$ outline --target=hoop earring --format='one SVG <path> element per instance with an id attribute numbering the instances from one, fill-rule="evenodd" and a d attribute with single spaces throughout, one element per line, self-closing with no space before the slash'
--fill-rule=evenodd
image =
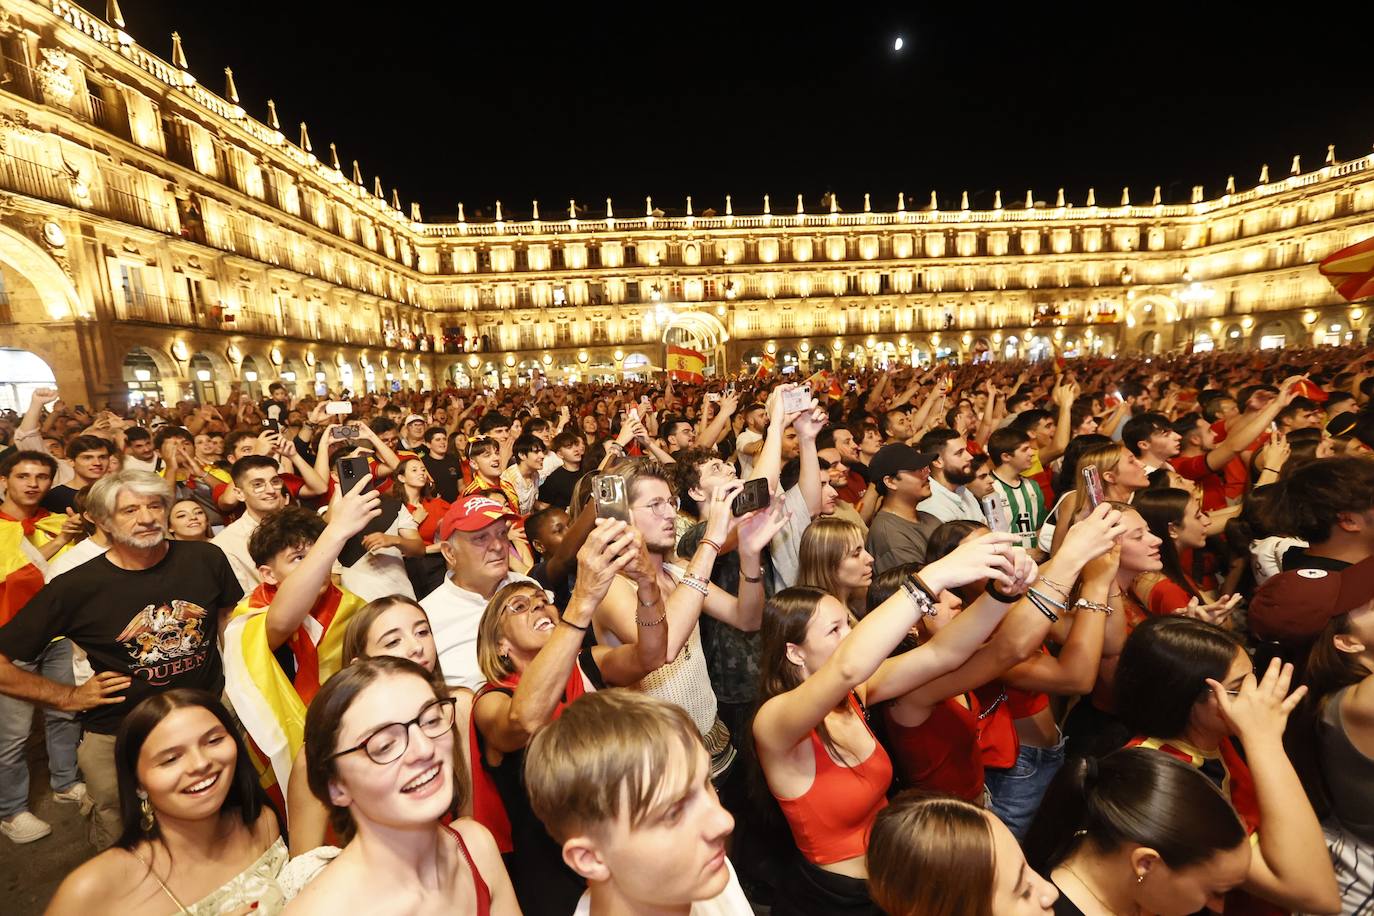
<path id="1" fill-rule="evenodd" d="M 153 809 L 146 793 L 139 791 L 140 805 L 140 827 L 143 833 L 147 834 L 150 833 L 155 825 L 155 817 Z"/>

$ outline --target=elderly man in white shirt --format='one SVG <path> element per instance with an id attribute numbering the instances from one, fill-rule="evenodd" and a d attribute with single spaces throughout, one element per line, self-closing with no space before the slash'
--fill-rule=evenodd
<path id="1" fill-rule="evenodd" d="M 429 618 L 441 666 L 448 686 L 478 689 L 485 681 L 477 661 L 476 646 L 478 625 L 489 599 L 503 586 L 515 581 L 535 581 L 510 570 L 511 547 L 508 534 L 513 515 L 504 503 L 481 493 L 462 497 L 448 511 L 440 523 L 438 532 L 442 552 L 450 572 L 444 583 L 419 602 Z"/>

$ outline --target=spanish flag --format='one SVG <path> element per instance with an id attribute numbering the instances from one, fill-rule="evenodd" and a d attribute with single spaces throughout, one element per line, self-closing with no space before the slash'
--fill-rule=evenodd
<path id="1" fill-rule="evenodd" d="M 365 604 L 360 597 L 329 584 L 302 624 L 285 644 L 294 657 L 296 668 L 295 680 L 289 679 L 274 656 L 266 631 L 267 611 L 277 588 L 264 583 L 242 600 L 234 610 L 224 635 L 223 650 L 226 695 L 250 738 L 261 782 L 266 790 L 275 786 L 284 796 L 295 755 L 303 745 L 306 708 L 322 684 L 348 661 L 342 658 L 343 637 L 350 619 Z"/>
<path id="2" fill-rule="evenodd" d="M 772 375 L 776 368 L 776 357 L 772 355 L 765 353 L 760 361 L 758 369 L 756 373 L 756 377 L 761 379 Z"/>
<path id="3" fill-rule="evenodd" d="M 1356 244 L 1340 250 L 1324 258 L 1319 265 L 1319 272 L 1327 278 L 1338 294 L 1348 301 L 1353 302 L 1374 296 L 1374 235 Z"/>
<path id="4" fill-rule="evenodd" d="M 676 345 L 668 344 L 665 367 L 670 379 L 695 384 L 704 382 L 705 355 L 698 351 Z"/>
<path id="5" fill-rule="evenodd" d="M 45 514 L 39 517 L 21 520 L 16 520 L 0 514 L 0 626 L 8 623 L 29 600 L 43 587 L 45 562 L 37 549 L 61 531 L 66 515 Z"/>

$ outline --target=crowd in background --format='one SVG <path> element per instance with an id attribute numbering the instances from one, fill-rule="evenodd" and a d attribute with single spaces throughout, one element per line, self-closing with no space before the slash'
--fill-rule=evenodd
<path id="1" fill-rule="evenodd" d="M 53 829 L 31 811 L 29 734 L 40 730 L 52 795 L 86 814 L 93 856 L 65 878 L 50 913 L 393 913 L 1010 914 L 1374 913 L 1374 351 L 1346 347 L 918 367 L 596 383 L 307 396 L 275 381 L 260 401 L 233 389 L 227 403 L 86 407 L 39 388 L 24 415 L 0 416 L 0 827 L 10 844 L 42 842 Z"/>

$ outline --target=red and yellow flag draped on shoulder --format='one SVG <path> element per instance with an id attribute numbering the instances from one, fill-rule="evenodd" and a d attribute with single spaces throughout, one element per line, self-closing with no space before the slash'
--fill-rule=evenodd
<path id="1" fill-rule="evenodd" d="M 59 534 L 67 516 L 41 511 L 29 519 L 14 519 L 0 512 L 0 627 L 9 621 L 44 585 L 44 574 L 41 555 L 36 551 Z"/>
<path id="2" fill-rule="evenodd" d="M 285 793 L 294 757 L 303 744 L 306 708 L 325 681 L 343 666 L 342 643 L 349 620 L 366 603 L 359 597 L 331 584 L 323 591 L 303 623 L 285 644 L 295 658 L 295 679 L 289 679 L 274 655 L 266 630 L 267 612 L 277 587 L 263 583 L 234 608 L 225 632 L 223 650 L 226 695 L 248 734 L 254 758 L 264 788 Z"/>

